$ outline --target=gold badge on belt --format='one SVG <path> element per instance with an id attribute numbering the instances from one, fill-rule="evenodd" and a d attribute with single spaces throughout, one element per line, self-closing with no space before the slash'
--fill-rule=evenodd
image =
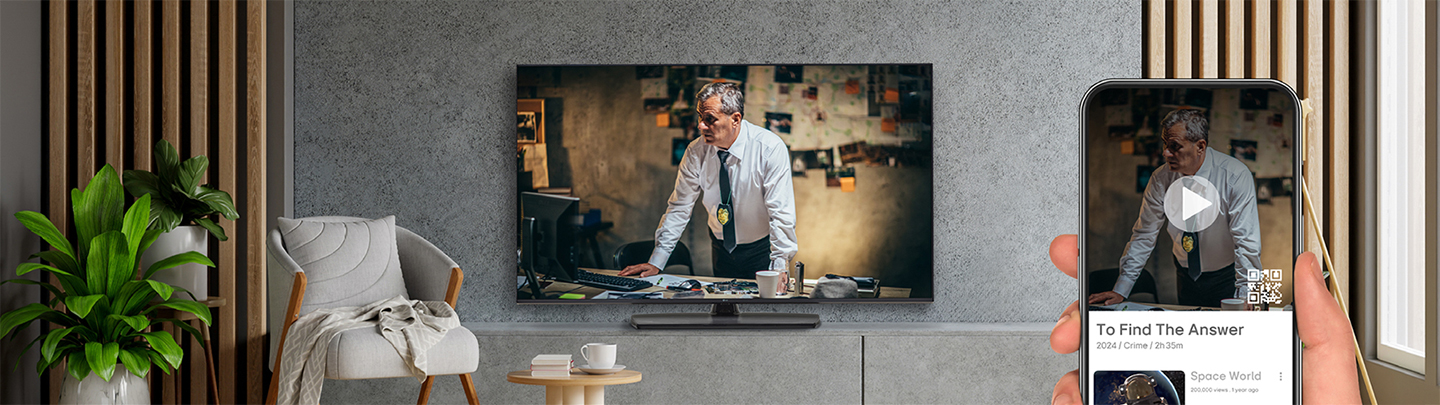
<path id="1" fill-rule="evenodd" d="M 1186 235 L 1182 239 L 1182 246 L 1185 252 L 1192 252 L 1194 247 L 1194 237 Z"/>
<path id="2" fill-rule="evenodd" d="M 724 207 L 720 207 L 717 214 L 718 220 L 721 225 L 724 225 L 728 223 L 730 219 L 730 212 L 728 208 Z"/>

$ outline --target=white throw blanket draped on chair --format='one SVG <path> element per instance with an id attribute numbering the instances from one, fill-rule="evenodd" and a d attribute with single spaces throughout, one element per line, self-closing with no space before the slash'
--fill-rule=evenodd
<path id="1" fill-rule="evenodd" d="M 326 357 L 331 340 L 342 331 L 374 326 L 382 336 L 393 345 L 410 370 L 411 374 L 422 381 L 426 376 L 426 352 L 443 338 L 449 330 L 460 326 L 458 316 L 446 302 L 410 300 L 399 296 L 358 307 L 348 307 L 319 309 L 300 317 L 290 328 L 285 340 L 279 372 L 281 376 L 279 380 L 278 404 L 318 404 L 326 367 Z"/>

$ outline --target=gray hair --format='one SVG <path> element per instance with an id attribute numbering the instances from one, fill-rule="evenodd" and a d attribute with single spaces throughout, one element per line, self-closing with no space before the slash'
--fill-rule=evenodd
<path id="1" fill-rule="evenodd" d="M 1191 142 L 1197 142 L 1204 139 L 1208 142 L 1208 121 L 1201 110 L 1195 109 L 1177 109 L 1167 114 L 1162 121 L 1161 126 L 1162 134 L 1170 128 L 1177 124 L 1183 124 L 1184 133 L 1183 135 L 1185 139 Z"/>
<path id="2" fill-rule="evenodd" d="M 721 106 L 720 111 L 727 115 L 733 114 L 739 112 L 743 118 L 744 110 L 744 95 L 739 84 L 727 82 L 712 82 L 702 87 L 697 93 L 695 100 L 697 108 L 713 97 L 720 96 Z"/>

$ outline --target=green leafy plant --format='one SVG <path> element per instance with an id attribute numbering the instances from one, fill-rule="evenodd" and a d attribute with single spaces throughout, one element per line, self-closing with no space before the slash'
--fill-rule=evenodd
<path id="1" fill-rule="evenodd" d="M 224 241 L 228 239 L 223 229 L 211 217 L 217 214 L 232 221 L 239 217 L 230 194 L 200 183 L 208 168 L 208 158 L 200 154 L 180 163 L 177 151 L 169 142 L 162 139 L 156 143 L 154 154 L 157 169 L 155 173 L 142 170 L 125 170 L 124 175 L 124 188 L 133 196 L 137 198 L 147 194 L 152 196 L 150 211 L 152 229 L 168 232 L 178 226 L 193 223 L 205 228 L 219 240 Z"/>
<path id="2" fill-rule="evenodd" d="M 16 267 L 17 276 L 38 270 L 50 272 L 59 282 L 60 286 L 24 279 L 14 279 L 3 282 L 36 285 L 48 290 L 53 297 L 48 303 L 33 303 L 0 315 L 0 336 L 8 336 L 37 320 L 44 320 L 58 326 L 30 342 L 26 349 L 41 341 L 41 357 L 36 370 L 41 373 L 66 359 L 69 374 L 79 381 L 92 372 L 109 382 L 118 363 L 143 379 L 153 363 L 169 374 L 184 359 L 181 347 L 173 335 L 163 330 L 147 331 L 151 326 L 168 322 L 199 337 L 199 332 L 185 322 L 174 319 L 157 318 L 156 311 L 165 308 L 192 313 L 207 325 L 211 323 L 211 312 L 203 304 L 175 296 L 185 290 L 149 279 L 156 271 L 189 263 L 215 266 L 206 256 L 196 252 L 178 254 L 155 263 L 137 277 L 140 257 L 159 234 L 159 230 L 148 230 L 151 198 L 143 195 L 126 211 L 119 178 L 112 167 L 106 164 L 83 190 L 73 189 L 71 195 L 77 244 L 72 245 L 46 216 L 28 210 L 14 215 L 22 224 L 50 245 L 51 249 L 31 256 L 42 259 L 50 264 L 27 262 Z"/>

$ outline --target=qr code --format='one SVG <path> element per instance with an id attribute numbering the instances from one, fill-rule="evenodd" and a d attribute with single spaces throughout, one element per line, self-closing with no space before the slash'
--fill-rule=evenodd
<path id="1" fill-rule="evenodd" d="M 1280 287 L 1282 280 L 1282 271 L 1279 269 L 1267 269 L 1263 270 L 1253 269 L 1247 270 L 1247 282 L 1250 287 L 1247 296 L 1247 303 L 1252 304 L 1259 304 L 1263 302 L 1271 304 L 1280 304 L 1282 297 Z"/>

